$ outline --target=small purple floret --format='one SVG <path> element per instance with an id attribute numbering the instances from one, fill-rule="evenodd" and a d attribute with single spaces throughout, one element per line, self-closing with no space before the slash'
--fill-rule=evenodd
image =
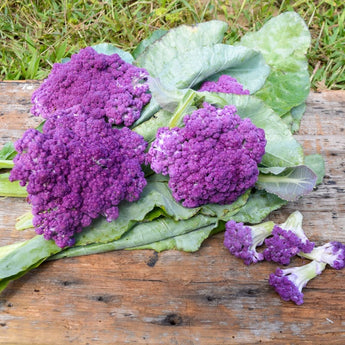
<path id="1" fill-rule="evenodd" d="M 118 125 L 122 124 L 129 126 L 139 118 L 141 109 L 151 98 L 147 81 L 148 74 L 146 70 L 137 67 L 125 62 L 116 54 L 111 55 L 99 54 L 90 46 L 71 56 L 71 61 L 64 63 L 55 63 L 49 76 L 33 94 L 32 99 L 33 106 L 31 110 L 33 114 L 48 119 L 56 110 L 63 110 L 78 105 L 82 108 L 84 114 L 97 119 L 105 118 L 111 123 Z"/>
<path id="2" fill-rule="evenodd" d="M 236 113 L 236 108 L 230 105 L 220 109 L 206 103 L 203 108 L 196 110 L 190 115 L 185 116 L 184 121 L 185 127 L 172 129 L 165 127 L 159 129 L 155 140 L 152 144 L 148 153 L 148 161 L 155 172 L 170 176 L 169 186 L 175 199 L 182 202 L 184 207 L 195 207 L 209 203 L 228 204 L 234 201 L 248 189 L 254 186 L 258 176 L 258 166 L 265 151 L 266 140 L 264 131 L 256 126 L 248 119 L 241 119 Z"/>
<path id="3" fill-rule="evenodd" d="M 208 81 L 204 82 L 199 90 L 200 91 L 216 92 L 233 94 L 244 95 L 249 95 L 249 90 L 244 89 L 242 85 L 238 83 L 236 79 L 228 75 L 221 75 L 218 80 L 219 81 Z"/>
<path id="4" fill-rule="evenodd" d="M 344 244 L 341 243 L 336 241 L 331 241 L 330 244 L 329 248 L 333 254 L 329 253 L 329 257 L 328 254 L 328 248 L 325 250 L 330 260 L 327 260 L 327 263 L 332 267 L 338 270 L 344 268 L 345 266 L 345 248 Z M 328 247 L 326 243 L 323 247 Z"/>
<path id="5" fill-rule="evenodd" d="M 276 269 L 275 273 L 272 273 L 269 278 L 269 284 L 274 287 L 275 291 L 280 295 L 283 300 L 288 301 L 290 300 L 294 302 L 298 305 L 303 304 L 304 300 L 303 299 L 304 295 L 302 292 L 302 290 L 310 280 L 314 278 L 318 275 L 322 273 L 325 268 L 325 264 L 320 263 L 316 261 L 313 261 L 308 264 L 300 267 L 287 268 L 283 270 L 279 268 Z"/>
<path id="6" fill-rule="evenodd" d="M 314 247 L 314 243 L 313 243 L 308 240 L 302 239 L 296 235 L 293 231 L 289 230 L 285 230 L 277 225 L 275 225 L 272 232 L 272 237 L 266 239 L 265 242 L 266 248 L 263 253 L 266 261 L 273 261 L 283 265 L 289 265 L 291 257 L 295 256 L 301 251 L 308 253 L 311 252 Z"/>
<path id="7" fill-rule="evenodd" d="M 226 223 L 226 230 L 224 236 L 224 243 L 225 247 L 229 249 L 230 253 L 243 260 L 246 265 L 249 265 L 263 260 L 264 258 L 263 254 L 257 252 L 256 248 L 261 245 L 266 237 L 270 235 L 272 227 L 258 226 L 245 226 L 240 222 L 238 223 L 233 220 L 231 220 Z"/>
<path id="8" fill-rule="evenodd" d="M 302 256 L 328 264 L 333 268 L 338 269 L 343 269 L 345 266 L 345 245 L 337 241 L 333 241 L 321 246 L 315 248 L 310 254 L 305 255 L 304 256 L 302 252 Z"/>
<path id="9" fill-rule="evenodd" d="M 27 130 L 21 139 L 16 142 L 15 147 L 19 154 L 14 159 L 15 165 L 10 174 L 10 181 L 19 180 L 22 186 L 26 185 L 34 217 L 33 221 L 37 234 L 43 234 L 45 239 L 53 239 L 60 248 L 73 245 L 74 241 L 73 236 L 91 223 L 92 219 L 104 214 L 108 221 L 118 218 L 118 205 L 122 200 L 133 201 L 137 200 L 146 183 L 141 166 L 145 159 L 145 151 L 147 144 L 141 136 L 126 127 L 119 129 L 113 127 L 102 119 L 95 119 L 79 112 L 77 108 L 71 109 L 57 112 L 49 117 L 43 127 L 43 133 L 33 129 Z"/>
<path id="10" fill-rule="evenodd" d="M 283 300 L 288 301 L 290 300 L 294 302 L 298 305 L 305 303 L 303 299 L 304 295 L 297 285 L 295 285 L 295 281 L 296 277 L 294 275 L 286 276 L 283 270 L 278 267 L 275 272 L 270 275 L 269 280 L 269 284 L 274 287 L 275 291 L 280 295 Z"/>

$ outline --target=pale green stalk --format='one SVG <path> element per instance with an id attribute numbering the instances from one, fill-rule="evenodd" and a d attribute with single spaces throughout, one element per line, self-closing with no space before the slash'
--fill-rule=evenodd
<path id="1" fill-rule="evenodd" d="M 176 127 L 180 127 L 183 123 L 183 117 L 187 114 L 195 100 L 197 94 L 194 90 L 190 89 L 188 89 L 188 90 L 184 96 L 182 101 L 178 106 L 171 119 L 169 123 L 169 127 L 171 128 Z"/>
<path id="2" fill-rule="evenodd" d="M 28 194 L 25 187 L 20 186 L 19 182 L 18 181 L 10 182 L 8 178 L 9 178 L 9 173 L 3 173 L 5 174 L 0 174 L 0 196 L 7 197 L 27 197 Z"/>
<path id="3" fill-rule="evenodd" d="M 0 169 L 10 169 L 14 167 L 14 165 L 13 160 L 10 160 L 0 159 Z"/>
<path id="4" fill-rule="evenodd" d="M 19 231 L 28 229 L 33 227 L 33 216 L 31 212 L 28 212 L 24 214 L 16 219 L 15 229 Z"/>

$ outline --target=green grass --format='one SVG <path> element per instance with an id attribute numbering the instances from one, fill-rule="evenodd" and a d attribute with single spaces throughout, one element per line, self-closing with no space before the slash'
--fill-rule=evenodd
<path id="1" fill-rule="evenodd" d="M 304 18 L 310 29 L 312 36 L 312 45 L 308 53 L 312 86 L 316 89 L 345 89 L 345 31 L 344 27 L 345 17 L 345 6 L 343 0 L 326 0 L 322 1 L 302 0 L 297 1 L 249 0 L 218 1 L 212 0 L 170 0 L 140 1 L 82 0 L 2 0 L 0 4 L 0 79 L 42 79 L 46 77 L 54 63 L 86 46 L 102 42 L 108 42 L 128 51 L 133 50 L 139 42 L 153 31 L 160 28 L 168 29 L 184 23 L 190 24 L 213 19 L 224 19 L 230 24 L 226 39 L 230 41 L 238 40 L 245 32 L 259 29 L 271 16 L 293 9 Z"/>

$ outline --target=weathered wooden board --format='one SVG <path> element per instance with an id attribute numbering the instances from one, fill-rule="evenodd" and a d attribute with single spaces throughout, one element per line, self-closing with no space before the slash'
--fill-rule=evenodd
<path id="1" fill-rule="evenodd" d="M 301 344 L 345 344 L 345 273 L 328 268 L 305 288 L 305 303 L 301 306 L 282 301 L 268 284 L 268 275 L 276 269 L 276 264 L 262 263 L 248 267 L 228 253 L 222 244 L 222 234 L 218 234 L 205 242 L 197 253 L 188 253 L 169 251 L 157 254 L 151 251 L 122 251 L 63 260 L 47 263 L 11 284 L 0 296 L 0 344 L 146 344 Z M 270 219 L 282 222 L 290 212 L 298 209 L 304 214 L 304 229 L 309 238 L 319 244 L 332 240 L 345 242 L 345 92 L 310 93 L 307 109 L 297 138 L 303 145 L 307 154 L 322 153 L 326 163 L 326 176 L 323 183 L 313 193 L 271 214 Z M 0 87 L 0 148 L 5 141 L 18 139 L 24 130 L 37 124 L 39 120 L 29 115 L 31 93 L 39 84 L 35 82 L 1 82 Z M 8 244 L 20 239 L 29 238 L 34 234 L 30 231 L 18 233 L 13 229 L 15 218 L 31 208 L 22 199 L 2 198 L 0 202 L 0 245 Z M 302 264 L 300 259 L 294 259 L 296 265 Z"/>

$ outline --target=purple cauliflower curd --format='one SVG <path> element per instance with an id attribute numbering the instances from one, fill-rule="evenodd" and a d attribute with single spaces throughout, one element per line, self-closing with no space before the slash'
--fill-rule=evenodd
<path id="1" fill-rule="evenodd" d="M 273 261 L 283 265 L 289 265 L 291 257 L 295 256 L 300 252 L 309 253 L 314 249 L 314 243 L 309 241 L 303 233 L 302 237 L 298 236 L 298 232 L 296 233 L 292 230 L 287 230 L 283 229 L 277 225 L 275 225 L 272 232 L 272 237 L 266 239 L 265 244 L 267 247 L 263 253 L 266 261 Z"/>
<path id="2" fill-rule="evenodd" d="M 184 117 L 184 127 L 169 128 L 164 126 L 158 130 L 156 137 L 149 150 L 147 160 L 153 170 L 164 175 L 169 175 L 169 186 L 175 199 L 182 202 L 184 207 L 195 207 L 209 203 L 228 204 L 233 202 L 248 189 L 254 186 L 258 176 L 258 166 L 265 151 L 266 140 L 264 131 L 256 126 L 248 119 L 241 119 L 236 113 L 236 108 L 230 105 L 220 109 L 204 102 L 204 107 L 195 111 L 190 115 Z"/>
<path id="3" fill-rule="evenodd" d="M 151 96 L 148 92 L 149 88 L 147 81 L 148 74 L 146 70 L 132 65 L 124 61 L 116 54 L 111 55 L 99 54 L 92 47 L 87 47 L 71 57 L 70 61 L 66 63 L 54 63 L 51 73 L 38 89 L 33 93 L 32 100 L 33 105 L 31 110 L 33 114 L 48 119 L 56 110 L 63 110 L 78 105 L 82 107 L 83 113 L 97 119 L 105 118 L 111 123 L 118 125 L 123 124 L 128 127 L 139 118 L 142 107 L 149 102 Z"/>
<path id="4" fill-rule="evenodd" d="M 243 86 L 239 83 L 238 83 L 236 79 L 228 75 L 221 75 L 218 80 L 219 81 L 207 81 L 202 84 L 200 89 L 198 90 L 201 91 L 216 92 L 243 95 L 249 95 L 249 90 L 243 88 Z"/>
<path id="5" fill-rule="evenodd" d="M 60 248 L 74 244 L 73 235 L 81 231 L 83 227 L 90 225 L 91 220 L 102 214 L 110 221 L 118 217 L 118 205 L 123 200 L 136 201 L 147 183 L 140 165 L 145 161 L 145 151 L 147 144 L 141 136 L 126 127 L 120 129 L 114 128 L 102 119 L 95 119 L 79 112 L 75 112 L 71 109 L 57 112 L 48 119 L 43 127 L 43 133 L 33 129 L 27 130 L 21 139 L 16 142 L 15 147 L 19 154 L 14 159 L 15 165 L 10 174 L 10 181 L 19 180 L 22 186 L 26 185 L 34 217 L 33 221 L 37 234 L 43 234 L 45 239 L 53 239 Z"/>

